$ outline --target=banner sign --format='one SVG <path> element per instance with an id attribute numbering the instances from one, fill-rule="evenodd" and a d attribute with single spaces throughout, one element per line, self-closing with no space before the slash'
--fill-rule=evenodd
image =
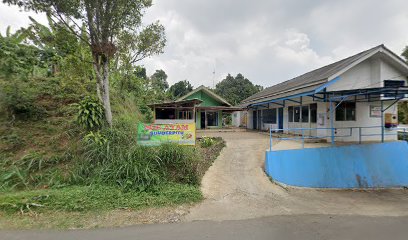
<path id="1" fill-rule="evenodd" d="M 176 143 L 182 145 L 195 145 L 195 138 L 196 140 L 195 131 L 195 123 L 177 124 L 150 124 L 138 123 L 138 132 L 137 141 L 139 145 L 152 146 L 156 146 L 162 143 L 169 142 Z"/>
<path id="2" fill-rule="evenodd" d="M 381 117 L 381 106 L 376 106 L 370 105 L 370 117 Z"/>

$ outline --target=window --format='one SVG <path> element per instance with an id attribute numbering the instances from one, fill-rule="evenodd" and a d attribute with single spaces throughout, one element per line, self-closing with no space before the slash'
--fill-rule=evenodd
<path id="1" fill-rule="evenodd" d="M 294 110 L 294 122 L 300 122 L 300 107 L 295 107 L 293 108 Z"/>
<path id="2" fill-rule="evenodd" d="M 293 122 L 293 107 L 291 106 L 289 107 L 288 108 L 288 122 Z"/>
<path id="3" fill-rule="evenodd" d="M 179 111 L 179 114 L 178 119 L 192 119 L 193 117 L 193 112 L 191 111 Z"/>
<path id="4" fill-rule="evenodd" d="M 267 110 L 263 110 L 263 123 L 274 124 L 276 124 L 277 120 L 276 119 L 276 109 L 265 109 Z"/>
<path id="5" fill-rule="evenodd" d="M 158 119 L 176 119 L 176 110 L 172 108 L 156 108 L 155 110 L 156 114 L 155 118 Z"/>
<path id="6" fill-rule="evenodd" d="M 309 107 L 307 106 L 301 106 L 301 110 L 302 118 L 301 117 L 302 122 L 307 123 L 309 120 Z"/>
<path id="7" fill-rule="evenodd" d="M 397 88 L 405 86 L 405 81 L 403 80 L 384 80 L 384 87 L 387 88 Z M 404 94 L 397 94 L 399 95 L 391 94 L 384 94 L 384 97 L 389 97 L 404 98 Z"/>
<path id="8" fill-rule="evenodd" d="M 208 112 L 206 113 L 207 117 L 207 126 L 218 126 L 218 112 Z"/>
<path id="9" fill-rule="evenodd" d="M 338 121 L 355 121 L 356 117 L 355 118 L 356 107 L 356 103 L 354 102 L 342 102 L 336 109 L 335 116 L 335 120 Z"/>
<path id="10" fill-rule="evenodd" d="M 316 123 L 317 121 L 317 105 L 315 102 L 314 104 L 310 104 L 310 122 L 312 123 Z"/>

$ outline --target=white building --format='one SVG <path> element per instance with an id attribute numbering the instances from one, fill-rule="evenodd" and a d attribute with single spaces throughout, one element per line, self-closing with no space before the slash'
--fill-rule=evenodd
<path id="1" fill-rule="evenodd" d="M 408 65 L 396 54 L 387 49 L 383 44 L 329 65 L 322 67 L 292 79 L 267 88 L 260 92 L 244 100 L 240 106 L 247 108 L 247 128 L 260 130 L 277 129 L 287 133 L 301 134 L 303 130 L 304 136 L 320 137 L 329 141 L 354 141 L 393 140 L 397 139 L 395 127 L 397 119 L 397 102 L 405 98 L 408 91 L 407 85 Z M 242 120 L 234 119 L 234 123 L 240 124 Z M 242 113 L 232 115 L 241 117 Z"/>

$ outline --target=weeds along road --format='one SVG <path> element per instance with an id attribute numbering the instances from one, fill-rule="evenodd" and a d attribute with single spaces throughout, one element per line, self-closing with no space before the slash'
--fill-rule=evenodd
<path id="1" fill-rule="evenodd" d="M 0 240 L 52 240 L 56 239 L 61 240 L 70 240 L 74 239 L 89 240 L 106 240 L 110 239 L 123 240 L 137 239 L 144 240 L 153 240 L 172 239 L 183 240 L 192 239 L 196 240 L 207 239 L 232 239 L 237 240 L 260 239 L 299 239 L 306 240 L 333 239 L 331 240 L 356 239 L 363 240 L 368 239 L 372 240 L 395 239 L 407 239 L 408 233 L 408 217 L 377 217 L 353 216 L 309 215 L 295 215 L 291 216 L 277 216 L 245 220 L 234 220 L 218 222 L 214 221 L 198 221 L 185 223 L 171 224 L 163 224 L 141 225 L 131 227 L 110 229 L 78 230 L 54 231 L 30 231 L 8 232 L 0 232 Z"/>
<path id="2" fill-rule="evenodd" d="M 255 218 L 277 215 L 308 214 L 329 214 L 377 216 L 408 216 L 408 191 L 401 189 L 364 191 L 342 190 L 325 190 L 290 188 L 283 188 L 271 182 L 262 169 L 266 150 L 269 146 L 269 136 L 255 132 L 239 131 L 241 132 L 206 132 L 205 136 L 221 136 L 227 143 L 221 154 L 206 173 L 202 181 L 202 189 L 205 200 L 191 209 L 184 219 L 185 221 L 202 220 L 233 220 Z"/>

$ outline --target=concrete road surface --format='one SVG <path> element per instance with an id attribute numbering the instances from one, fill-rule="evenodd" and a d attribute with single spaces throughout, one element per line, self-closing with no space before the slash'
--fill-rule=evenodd
<path id="1" fill-rule="evenodd" d="M 347 215 L 382 216 L 408 216 L 408 190 L 400 189 L 366 190 L 334 190 L 291 188 L 284 188 L 271 182 L 262 169 L 265 157 L 265 152 L 269 145 L 269 136 L 255 132 L 212 132 L 200 133 L 207 136 L 221 136 L 226 142 L 227 146 L 206 173 L 202 181 L 202 191 L 206 199 L 193 207 L 185 217 L 184 221 L 205 220 L 241 220 L 253 218 L 267 217 L 275 215 L 293 215 L 314 214 Z M 284 148 L 297 143 L 274 140 L 277 148 L 282 144 L 286 144 Z M 306 144 L 306 147 L 313 147 L 312 144 Z"/>
<path id="2" fill-rule="evenodd" d="M 25 239 L 32 240 L 66 240 L 80 239 L 83 240 L 105 240 L 109 239 L 122 240 L 134 239 L 143 240 L 151 240 L 172 239 L 177 240 L 192 239 L 196 240 L 207 239 L 229 239 L 238 240 L 261 239 L 295 239 L 308 240 L 331 239 L 335 240 L 356 239 L 362 240 L 367 239 L 373 240 L 396 239 L 408 239 L 408 217 L 384 217 L 350 216 L 318 215 L 294 215 L 290 216 L 277 216 L 245 220 L 211 221 L 197 221 L 185 223 L 171 224 L 140 225 L 131 227 L 111 229 L 77 230 L 57 231 L 13 231 L 0 232 L 0 240 L 21 240 Z"/>

